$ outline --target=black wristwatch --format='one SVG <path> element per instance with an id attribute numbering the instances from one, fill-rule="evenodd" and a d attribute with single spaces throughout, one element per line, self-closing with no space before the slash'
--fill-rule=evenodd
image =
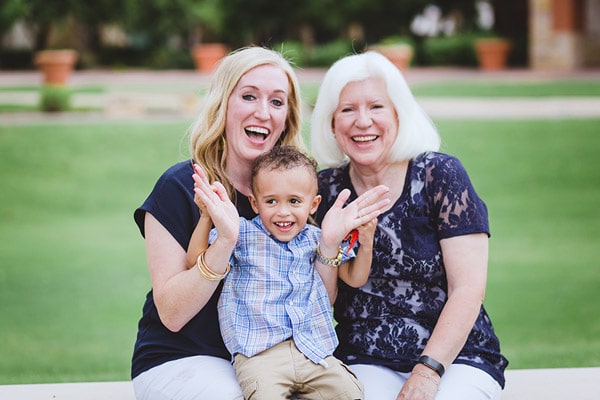
<path id="1" fill-rule="evenodd" d="M 420 356 L 417 362 L 418 363 L 422 364 L 435 371 L 440 377 L 440 379 L 443 375 L 445 371 L 443 364 L 442 364 L 436 360 L 426 355 L 421 355 L 423 356 Z"/>

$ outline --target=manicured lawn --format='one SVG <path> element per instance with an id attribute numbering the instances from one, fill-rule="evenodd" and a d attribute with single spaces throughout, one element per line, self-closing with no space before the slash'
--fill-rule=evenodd
<path id="1" fill-rule="evenodd" d="M 2 328 L 0 332 L 0 383 L 127 379 L 137 321 L 149 282 L 142 239 L 133 222 L 132 213 L 148 194 L 157 176 L 171 163 L 179 159 L 184 124 L 123 124 L 22 126 L 0 126 L 0 178 L 2 185 L 0 197 L 0 301 Z"/>
<path id="2" fill-rule="evenodd" d="M 0 384 L 15 383 L 110 380 L 128 380 L 130 357 L 143 300 L 149 285 L 143 242 L 131 215 L 149 193 L 157 177 L 170 165 L 187 157 L 186 123 L 106 123 L 94 124 L 57 124 L 26 126 L 0 126 L 0 221 L 0 375 Z M 489 209 L 492 232 L 488 290 L 485 302 L 512 368 L 559 367 L 600 366 L 600 318 L 597 311 L 597 297 L 600 292 L 600 263 L 596 254 L 600 225 L 597 208 L 600 201 L 599 119 L 593 120 L 535 121 L 436 121 L 444 138 L 444 150 L 460 157 Z"/>
<path id="3" fill-rule="evenodd" d="M 600 235 L 600 160 L 597 155 L 600 148 L 600 120 L 549 121 L 446 122 L 438 124 L 444 135 L 446 151 L 459 156 L 468 169 L 479 193 L 488 205 L 491 223 L 490 260 L 486 303 L 512 368 L 567 367 L 600 366 L 600 317 L 597 297 L 600 292 L 600 262 L 597 256 L 598 239 Z"/>

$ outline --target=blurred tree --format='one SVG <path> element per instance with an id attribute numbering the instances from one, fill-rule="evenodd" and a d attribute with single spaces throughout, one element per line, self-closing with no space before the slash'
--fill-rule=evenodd
<path id="1" fill-rule="evenodd" d="M 27 11 L 27 6 L 23 0 L 4 0 L 0 6 L 0 37 L 10 31 L 15 23 L 20 19 L 23 18 Z"/>
<path id="2" fill-rule="evenodd" d="M 16 21 L 23 20 L 34 35 L 34 51 L 50 47 L 59 47 L 64 43 L 53 43 L 52 39 L 61 36 L 69 36 L 71 42 L 82 41 L 90 36 L 93 49 L 97 49 L 99 45 L 99 35 L 98 30 L 102 23 L 121 22 L 124 9 L 122 5 L 124 0 L 96 0 L 93 4 L 74 0 L 4 0 L 0 7 L 0 35 L 10 30 Z M 62 29 L 64 31 L 60 35 L 55 32 Z M 86 46 L 84 41 L 81 45 Z"/>
<path id="3" fill-rule="evenodd" d="M 221 41 L 224 24 L 223 2 L 219 0 L 145 0 L 142 7 L 136 0 L 126 0 L 124 24 L 126 29 L 144 37 L 144 42 L 154 47 L 165 46 L 169 43 L 177 42 L 189 47 L 200 42 L 213 41 Z"/>
<path id="4" fill-rule="evenodd" d="M 171 36 L 187 36 L 189 30 L 187 10 L 192 0 L 146 0 L 142 4 L 135 0 L 125 0 L 125 13 L 123 21 L 126 31 L 138 38 L 134 41 L 137 46 L 147 46 L 158 47 L 165 46 Z"/>
<path id="5" fill-rule="evenodd" d="M 187 0 L 187 4 L 184 4 L 187 16 L 186 20 L 189 27 L 188 40 L 190 46 L 202 42 L 222 41 L 222 37 L 223 29 L 225 25 L 224 20 L 224 12 L 221 0 Z"/>
<path id="6" fill-rule="evenodd" d="M 75 1 L 73 0 L 22 0 L 23 12 L 21 16 L 32 31 L 34 35 L 34 50 L 44 49 L 49 47 L 49 40 L 53 25 L 63 22 L 69 14 L 71 8 Z"/>
<path id="7" fill-rule="evenodd" d="M 251 44 L 266 45 L 283 40 L 288 37 L 292 38 L 297 35 L 297 31 L 305 14 L 304 10 L 314 5 L 315 0 L 308 0 L 304 2 L 293 0 L 282 0 L 278 1 L 268 0 L 255 0 L 251 2 L 244 0 L 222 0 L 223 5 L 225 24 L 230 29 L 223 34 L 235 45 L 253 43 Z"/>
<path id="8" fill-rule="evenodd" d="M 410 34 L 409 27 L 412 20 L 423 8 L 426 4 L 421 0 L 380 0 L 376 2 L 368 0 L 337 0 L 338 5 L 343 11 L 345 20 L 358 23 L 364 27 L 365 39 L 367 43 L 374 43 L 388 36 L 406 35 Z"/>
<path id="9" fill-rule="evenodd" d="M 92 3 L 81 1 L 73 1 L 71 5 L 70 12 L 73 17 L 76 21 L 76 27 L 80 43 L 80 48 L 93 53 L 97 52 L 101 47 L 101 30 L 104 25 L 113 23 L 118 24 L 123 23 L 127 8 L 127 4 L 132 2 L 132 0 L 96 0 Z"/>
<path id="10" fill-rule="evenodd" d="M 123 27 L 133 48 L 149 51 L 164 49 L 180 49 L 191 46 L 201 41 L 225 41 L 233 47 L 250 44 L 269 45 L 286 41 L 300 41 L 310 49 L 315 44 L 322 44 L 339 39 L 352 39 L 356 50 L 361 50 L 364 44 L 374 44 L 390 36 L 412 36 L 417 44 L 422 40 L 410 30 L 412 20 L 429 5 L 437 5 L 444 15 L 458 15 L 461 22 L 460 31 L 473 30 L 476 15 L 475 0 L 308 0 L 302 1 L 288 0 L 167 0 L 98 0 L 91 2 L 76 0 L 1 0 L 0 5 L 0 33 L 7 32 L 16 20 L 23 19 L 33 31 L 36 50 L 50 46 L 51 33 L 58 26 L 69 33 L 66 37 L 79 43 L 78 50 L 97 51 L 100 47 L 100 31 L 104 25 L 111 24 Z"/>

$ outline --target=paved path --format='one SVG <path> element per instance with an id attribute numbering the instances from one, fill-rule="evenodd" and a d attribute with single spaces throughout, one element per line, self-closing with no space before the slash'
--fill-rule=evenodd
<path id="1" fill-rule="evenodd" d="M 51 115 L 36 113 L 0 113 L 0 124 L 14 124 L 38 122 L 72 122 L 126 120 L 168 121 L 194 118 L 201 101 L 200 89 L 206 86 L 211 76 L 193 71 L 146 71 L 142 70 L 114 71 L 92 70 L 75 72 L 69 83 L 73 87 L 104 88 L 102 93 L 77 93 L 72 96 L 73 106 L 90 108 L 102 111 L 66 113 Z M 600 117 L 600 97 L 497 98 L 438 98 L 420 97 L 419 102 L 432 118 L 449 119 L 566 118 L 591 118 Z M 475 69 L 445 68 L 412 68 L 404 73 L 409 84 L 440 81 L 469 82 L 476 81 L 516 83 L 568 80 L 600 80 L 600 70 L 588 70 L 573 72 L 518 70 L 509 70 L 494 72 L 485 72 Z M 0 71 L 0 87 L 38 85 L 42 83 L 41 74 L 36 71 L 14 72 Z M 14 104 L 31 105 L 38 103 L 38 94 L 28 91 L 0 91 L 0 104 Z M 297 74 L 302 83 L 320 83 L 324 73 L 324 69 L 299 69 Z"/>

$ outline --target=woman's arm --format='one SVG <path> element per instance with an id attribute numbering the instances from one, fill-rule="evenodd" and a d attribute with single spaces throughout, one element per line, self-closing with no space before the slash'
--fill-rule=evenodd
<path id="1" fill-rule="evenodd" d="M 488 236 L 484 233 L 461 236 L 440 240 L 448 283 L 448 298 L 426 347 L 424 353 L 439 361 L 447 367 L 452 363 L 464 345 L 469 334 L 479 314 L 484 299 L 487 276 L 488 252 Z"/>
<path id="2" fill-rule="evenodd" d="M 448 282 L 448 297 L 430 338 L 422 354 L 431 357 L 441 363 L 446 369 L 450 366 L 466 343 L 467 338 L 478 316 L 484 299 L 487 276 L 488 250 L 488 236 L 484 233 L 467 235 L 444 239 L 440 241 Z M 435 389 L 432 396 L 423 396 L 423 389 L 435 381 L 439 382 L 439 378 L 433 370 L 421 364 L 417 364 L 402 391 L 406 399 L 428 399 L 432 400 L 435 395 Z"/>
<path id="3" fill-rule="evenodd" d="M 205 306 L 217 287 L 218 281 L 205 279 L 196 266 L 198 255 L 208 244 L 208 235 L 213 218 L 219 233 L 218 237 L 204 253 L 204 262 L 217 274 L 223 274 L 226 270 L 231 253 L 235 245 L 239 231 L 239 217 L 236 209 L 227 196 L 226 190 L 218 182 L 212 187 L 200 167 L 194 166 L 196 172 L 193 176 L 195 187 L 195 202 L 201 207 L 203 216 L 196 227 L 187 253 L 169 232 L 150 213 L 146 213 L 145 222 L 146 247 L 155 303 L 161 320 L 170 331 L 177 332 L 186 324 Z"/>
<path id="4" fill-rule="evenodd" d="M 145 237 L 147 258 L 153 290 L 154 299 L 161 321 L 169 330 L 176 332 L 183 328 L 206 304 L 216 289 L 218 282 L 203 279 L 199 271 L 195 268 L 188 268 L 188 263 L 186 259 L 186 252 L 162 224 L 153 216 L 148 211 L 145 215 Z"/>

